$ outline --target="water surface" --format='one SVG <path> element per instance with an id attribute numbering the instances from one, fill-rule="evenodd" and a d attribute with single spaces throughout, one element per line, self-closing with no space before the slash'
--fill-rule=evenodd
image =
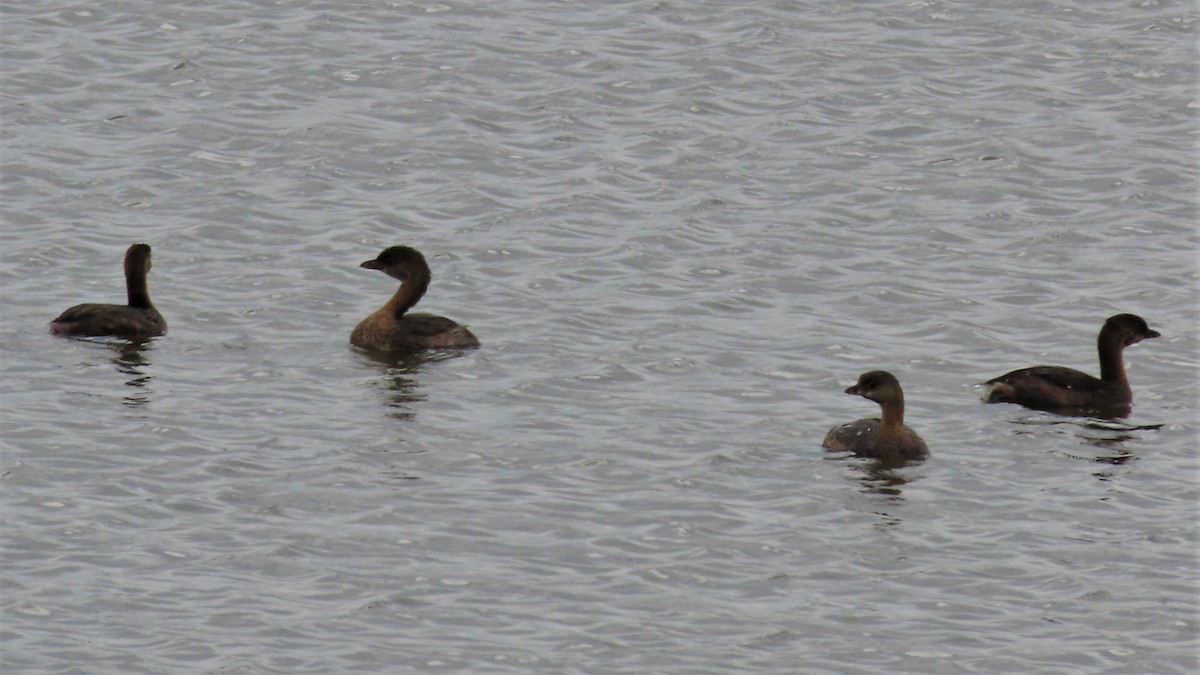
<path id="1" fill-rule="evenodd" d="M 1197 667 L 1197 109 L 1196 9 L 1185 3 L 610 3 L 600 8 L 534 3 L 226 3 L 178 8 L 134 0 L 93 5 L 42 2 L 3 9 L 3 240 L 2 415 L 4 668 L 10 672 L 1193 672 Z M 1126 354 L 1136 398 L 1130 418 L 1104 424 L 979 403 L 976 383 L 1013 368 L 1049 362 L 1096 372 L 1095 335 L 1105 316 L 1134 311 L 1163 334 Z M 469 324 L 485 347 L 447 359 L 381 360 L 348 348 L 349 330 L 394 290 L 392 280 L 357 265 L 400 242 L 425 252 L 435 279 L 421 307 Z M 890 369 L 906 387 L 909 422 L 931 445 L 929 462 L 890 471 L 822 452 L 819 442 L 830 425 L 877 413 L 872 403 L 840 393 L 861 371 Z M 171 331 L 145 345 L 52 338 L 45 324 L 72 303 L 120 301 L 122 251 L 139 240 L 155 247 L 149 288 Z"/>

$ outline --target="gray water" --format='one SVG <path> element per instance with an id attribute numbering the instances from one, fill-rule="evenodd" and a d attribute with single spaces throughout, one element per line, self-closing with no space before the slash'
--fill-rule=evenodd
<path id="1" fill-rule="evenodd" d="M 2 638 L 4 672 L 109 673 L 551 672 L 1186 673 L 1199 667 L 1197 281 L 1197 6 L 1183 2 L 491 2 L 131 2 L 6 4 L 3 11 L 2 196 Z M 1104 422 L 979 403 L 977 383 L 1013 368 L 1049 362 L 1096 372 L 1095 334 L 1106 316 L 1134 311 L 1163 334 L 1126 352 L 1136 402 L 1129 418 Z M 350 329 L 394 291 L 394 281 L 356 265 L 401 242 L 426 252 L 435 278 L 421 308 L 467 323 L 483 342 L 481 351 L 401 362 L 374 359 L 347 346 Z M 906 387 L 909 422 L 933 450 L 928 462 L 888 472 L 819 448 L 827 428 L 879 410 L 841 390 L 870 368 L 892 370 Z M 121 255 L 135 241 L 154 246 L 150 290 L 171 331 L 145 346 L 50 337 L 45 324 L 69 304 L 122 301 Z"/>

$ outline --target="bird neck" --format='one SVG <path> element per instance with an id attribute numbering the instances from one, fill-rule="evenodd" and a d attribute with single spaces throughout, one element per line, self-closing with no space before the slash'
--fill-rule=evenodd
<path id="1" fill-rule="evenodd" d="M 402 282 L 400 286 L 384 308 L 398 321 L 410 309 L 418 303 L 425 293 L 430 282 L 431 275 L 427 272 L 413 272 L 408 279 Z"/>
<path id="2" fill-rule="evenodd" d="M 128 305 L 132 307 L 143 308 L 151 308 L 152 304 L 149 296 L 144 266 L 140 269 L 134 265 L 127 265 L 125 271 L 127 290 Z"/>
<path id="3" fill-rule="evenodd" d="M 1098 347 L 1101 377 L 1104 382 L 1119 383 L 1127 381 L 1123 360 L 1123 335 L 1115 334 L 1102 334 L 1098 340 Z"/>
<path id="4" fill-rule="evenodd" d="M 903 395 L 901 394 L 881 404 L 882 416 L 880 424 L 881 430 L 886 431 L 897 431 L 903 429 L 904 413 L 904 402 Z"/>

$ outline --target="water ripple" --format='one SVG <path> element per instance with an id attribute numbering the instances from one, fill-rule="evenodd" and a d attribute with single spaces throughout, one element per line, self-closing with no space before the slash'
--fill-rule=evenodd
<path id="1" fill-rule="evenodd" d="M 1196 667 L 1195 548 L 1196 299 L 1195 16 L 1175 5 L 1028 4 L 1022 10 L 915 3 L 882 6 L 625 2 L 601 6 L 359 2 L 297 6 L 241 0 L 216 6 L 26 4 L 5 9 L 3 144 L 5 322 L 0 344 L 8 387 L 0 446 L 4 489 L 6 669 L 63 671 L 454 672 L 895 670 L 908 672 L 1193 671 Z M 979 403 L 976 383 L 1009 369 L 1046 361 L 1095 371 L 1094 336 L 1104 316 L 1129 310 L 1144 315 L 1164 336 L 1127 352 L 1136 408 L 1118 427 Z M 348 348 L 349 329 L 393 291 L 392 281 L 356 265 L 396 242 L 424 250 L 435 276 L 421 307 L 472 325 L 485 348 L 449 358 L 381 359 Z M 929 462 L 893 470 L 820 450 L 826 428 L 874 412 L 873 404 L 840 393 L 860 372 L 881 366 L 897 373 L 907 390 L 908 420 L 931 444 Z M 71 303 L 122 301 L 120 254 L 134 240 L 155 246 L 151 291 L 172 332 L 145 345 L 54 339 L 45 324 Z"/>

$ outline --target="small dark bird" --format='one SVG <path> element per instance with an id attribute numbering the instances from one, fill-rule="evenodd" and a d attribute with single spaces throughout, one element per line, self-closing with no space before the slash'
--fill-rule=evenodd
<path id="1" fill-rule="evenodd" d="M 425 349 L 459 349 L 480 347 L 479 341 L 467 328 L 447 318 L 425 313 L 407 313 L 424 295 L 431 281 L 431 271 L 423 255 L 415 249 L 405 246 L 393 246 L 382 251 L 377 258 L 361 263 L 362 268 L 379 270 L 401 282 L 400 286 L 388 302 L 359 323 L 352 332 L 350 340 L 354 346 L 367 350 L 395 352 Z"/>
<path id="2" fill-rule="evenodd" d="M 855 385 L 845 390 L 846 394 L 858 395 L 881 404 L 882 418 L 866 418 L 832 428 L 824 438 L 823 446 L 829 450 L 842 451 L 851 451 L 859 456 L 896 461 L 924 459 L 928 454 L 928 449 L 924 441 L 910 428 L 904 425 L 904 395 L 898 380 L 889 372 L 878 370 L 862 373 Z"/>
<path id="3" fill-rule="evenodd" d="M 1119 314 L 1108 318 L 1098 334 L 1098 347 L 1101 377 L 1097 378 L 1077 370 L 1060 366 L 1037 366 L 1013 371 L 988 381 L 983 400 L 988 403 L 1007 402 L 1016 403 L 1029 408 L 1051 412 L 1080 413 L 1091 411 L 1109 411 L 1127 415 L 1132 403 L 1132 391 L 1124 368 L 1123 349 L 1146 339 L 1159 337 L 1160 333 L 1151 329 L 1141 317 L 1131 314 Z"/>
<path id="4" fill-rule="evenodd" d="M 167 330 L 166 321 L 151 302 L 147 287 L 146 276 L 151 268 L 151 247 L 146 244 L 133 244 L 126 252 L 124 263 L 128 305 L 104 304 L 82 304 L 69 308 L 50 323 L 50 333 L 62 336 L 112 336 L 133 339 L 143 339 L 165 334 Z"/>

